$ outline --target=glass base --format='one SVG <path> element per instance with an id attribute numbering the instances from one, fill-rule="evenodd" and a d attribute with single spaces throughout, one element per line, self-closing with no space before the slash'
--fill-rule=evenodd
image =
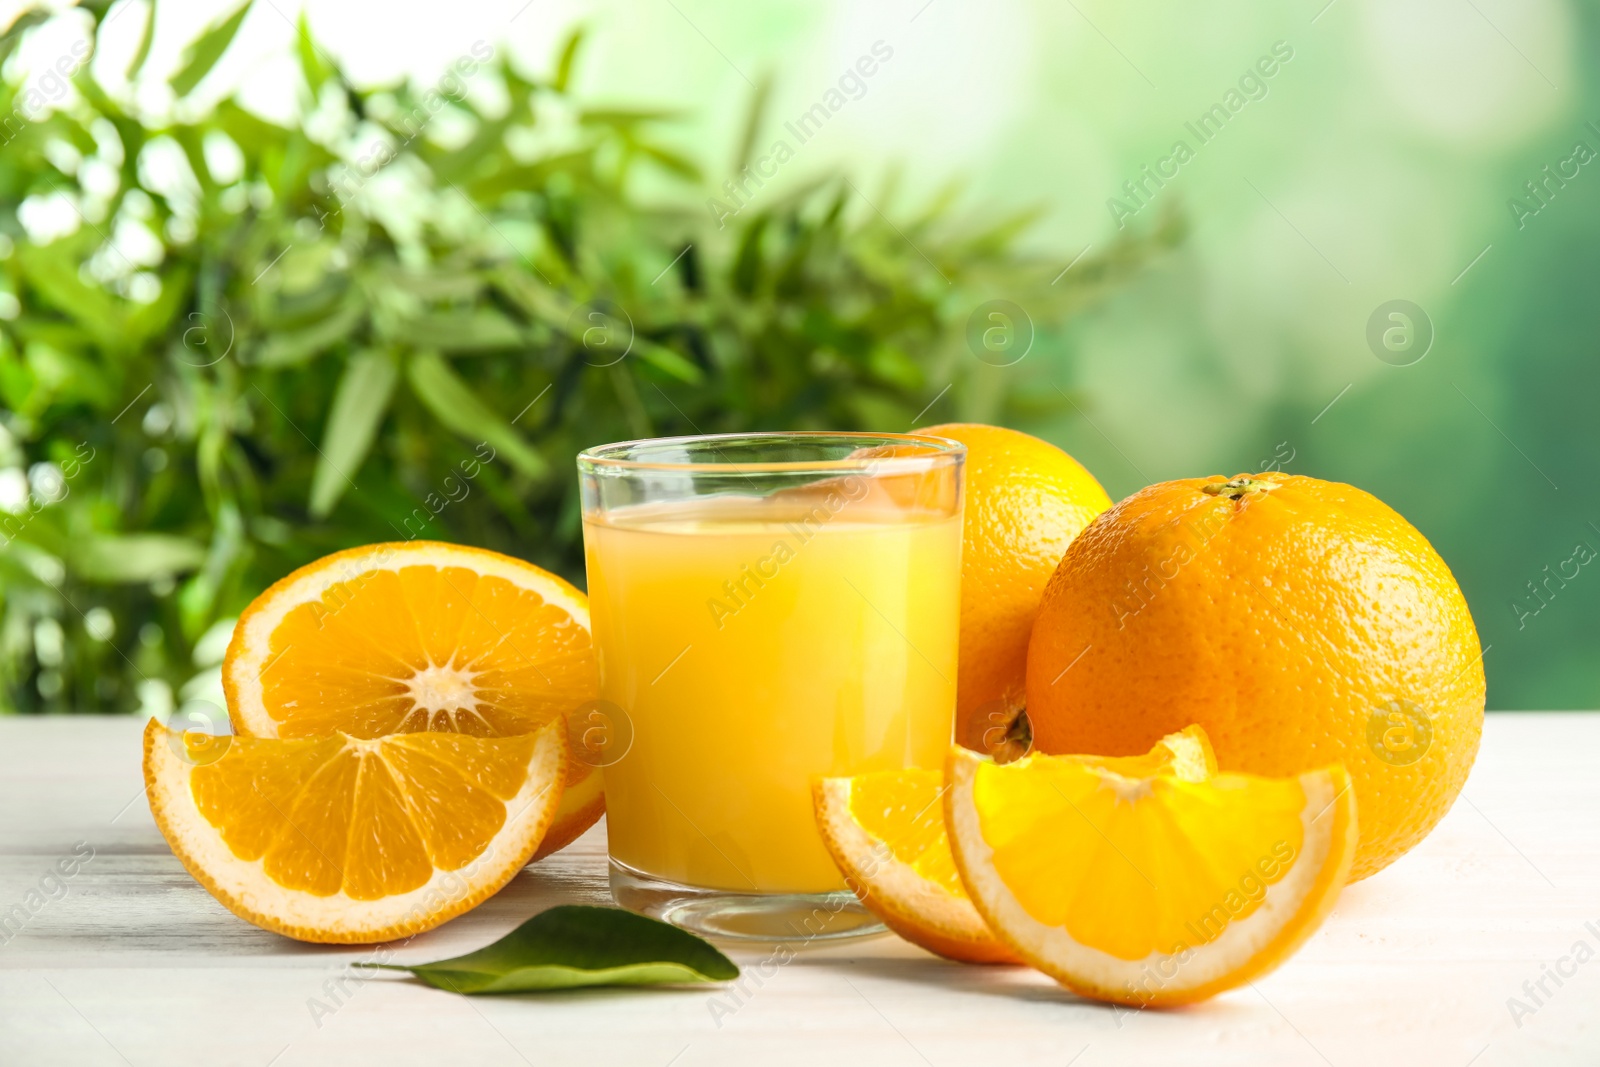
<path id="1" fill-rule="evenodd" d="M 613 859 L 609 861 L 609 879 L 612 896 L 620 906 L 670 923 L 696 934 L 716 940 L 775 943 L 828 943 L 886 933 L 887 928 L 863 906 L 849 890 L 815 894 L 784 893 L 762 894 L 700 888 L 667 881 L 629 867 Z"/>

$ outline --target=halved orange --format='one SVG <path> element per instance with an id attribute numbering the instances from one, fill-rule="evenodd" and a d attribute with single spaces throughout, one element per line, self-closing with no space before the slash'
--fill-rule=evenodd
<path id="1" fill-rule="evenodd" d="M 488 738 L 528 733 L 551 721 L 568 718 L 598 694 L 598 678 L 585 595 L 565 581 L 529 563 L 486 550 L 428 541 L 375 544 L 336 553 L 300 568 L 266 590 L 241 615 L 223 663 L 223 682 L 233 729 L 240 735 L 265 738 L 327 737 L 337 732 L 368 740 L 398 732 L 455 732 Z M 556 819 L 536 859 L 564 846 L 593 824 L 604 811 L 603 778 L 589 762 L 574 758 Z"/>
<path id="2" fill-rule="evenodd" d="M 564 724 L 553 722 L 535 732 L 493 738 L 421 731 L 365 740 L 342 733 L 296 741 L 172 732 L 152 718 L 144 735 L 144 774 L 152 814 L 169 844 L 189 872 L 231 911 L 256 925 L 303 941 L 371 944 L 431 929 L 478 904 L 507 883 L 532 857 L 555 818 L 568 758 Z"/>
<path id="3" fill-rule="evenodd" d="M 823 841 L 850 886 L 866 906 L 897 934 L 937 955 L 969 962 L 1019 962 L 1016 952 L 992 933 L 964 891 L 945 829 L 942 771 L 911 768 L 820 780 L 814 786 L 814 809 Z M 1081 757 L 1085 760 L 1131 777 L 1164 773 L 1201 781 L 1216 772 L 1215 758 L 1203 729 L 1192 727 L 1162 739 L 1147 754 L 1129 757 Z"/>
<path id="4" fill-rule="evenodd" d="M 1348 876 L 1357 840 L 1355 800 L 1342 765 L 1279 779 L 1229 773 L 1194 782 L 1172 775 L 1134 778 L 1078 757 L 1034 754 L 1004 766 L 955 746 L 947 763 L 946 819 L 957 869 L 977 911 L 1000 939 L 1027 962 L 1086 997 L 1141 1006 L 1190 1002 L 1224 991 L 1269 971 L 1294 951 L 1329 914 Z"/>

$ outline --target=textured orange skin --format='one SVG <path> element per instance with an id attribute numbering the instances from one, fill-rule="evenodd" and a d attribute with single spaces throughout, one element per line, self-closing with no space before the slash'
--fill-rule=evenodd
<path id="1" fill-rule="evenodd" d="M 1044 588 L 1070 542 L 1094 517 L 1112 505 L 1109 496 L 1091 474 L 1065 451 L 1030 435 L 1001 427 L 953 422 L 915 431 L 920 434 L 952 439 L 967 445 L 960 629 L 957 686 L 957 723 L 1022 706 L 1029 636 Z M 958 727 L 957 737 L 981 736 L 983 726 L 974 732 Z"/>
<path id="2" fill-rule="evenodd" d="M 1234 499 L 1200 490 L 1222 476 L 1155 484 L 1125 499 L 1090 525 L 1068 550 L 1046 588 L 1030 646 L 1027 686 L 1028 711 L 1037 748 L 1052 753 L 1135 754 L 1166 733 L 1197 721 L 1210 736 L 1221 769 L 1282 777 L 1341 762 L 1351 774 L 1362 827 L 1351 880 L 1373 875 L 1420 841 L 1448 810 L 1466 780 L 1478 749 L 1486 694 L 1479 641 L 1468 607 L 1449 569 L 1422 534 L 1377 498 L 1348 485 L 1274 472 L 1249 477 L 1273 488 Z M 1381 757 L 1369 738 L 1370 720 L 1397 699 L 1420 707 L 1432 724 L 1432 741 L 1416 761 L 1402 766 Z"/>

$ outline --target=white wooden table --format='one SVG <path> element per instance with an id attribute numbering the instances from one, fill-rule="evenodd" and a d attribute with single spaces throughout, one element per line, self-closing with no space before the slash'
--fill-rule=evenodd
<path id="1" fill-rule="evenodd" d="M 138 723 L 132 719 L 0 719 L 0 911 L 37 906 L 0 947 L 0 1064 L 292 1066 L 311 1063 L 538 1065 L 854 1064 L 911 1065 L 1305 1064 L 1338 1066 L 1600 1064 L 1600 956 L 1580 964 L 1572 954 L 1578 942 L 1600 951 L 1600 713 L 1490 715 L 1478 763 L 1461 801 L 1427 841 L 1389 870 L 1346 891 L 1330 921 L 1293 960 L 1263 981 L 1191 1009 L 1135 1012 L 1080 1001 L 1028 969 L 961 966 L 934 958 L 891 936 L 805 951 L 760 979 L 765 950 L 730 949 L 746 972 L 743 994 L 720 989 L 595 991 L 469 999 L 434 990 L 395 973 L 353 982 L 349 965 L 371 958 L 372 948 L 311 947 L 257 929 L 230 915 L 185 873 L 156 830 L 142 795 Z M 481 946 L 551 903 L 606 902 L 603 826 L 564 852 L 524 871 L 494 900 L 397 952 L 401 960 L 439 959 Z M 69 878 L 46 878 L 75 849 L 94 855 Z M 1534 1009 L 1512 1016 L 1513 996 Z M 1546 966 L 1569 972 L 1558 986 Z"/>

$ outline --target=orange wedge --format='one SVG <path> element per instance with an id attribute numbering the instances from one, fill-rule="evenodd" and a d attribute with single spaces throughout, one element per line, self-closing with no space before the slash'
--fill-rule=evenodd
<path id="1" fill-rule="evenodd" d="M 992 933 L 967 896 L 959 876 L 944 825 L 943 777 L 940 771 L 912 768 L 819 780 L 814 787 L 815 812 L 822 838 L 839 869 L 865 906 L 902 937 L 940 956 L 968 962 L 1019 962 L 1018 954 Z M 1165 773 L 1200 781 L 1216 772 L 1215 758 L 1204 731 L 1196 726 L 1162 739 L 1147 754 L 1129 757 L 1082 757 L 1131 777 Z"/>
<path id="2" fill-rule="evenodd" d="M 1348 876 L 1357 840 L 1355 800 L 1342 765 L 1281 779 L 1226 773 L 1198 782 L 1171 775 L 1135 778 L 1081 757 L 1034 754 L 1002 766 L 965 749 L 953 748 L 947 764 L 946 820 L 958 872 L 978 915 L 1019 957 L 1085 997 L 1141 1006 L 1177 1004 L 1205 998 L 1264 974 L 1287 958 L 1329 914 Z"/>
<path id="3" fill-rule="evenodd" d="M 585 596 L 565 581 L 531 564 L 490 551 L 429 541 L 369 545 L 333 554 L 297 570 L 265 591 L 242 613 L 223 663 L 223 684 L 235 733 L 258 738 L 322 738 L 337 733 L 367 740 L 399 732 L 454 732 L 489 738 L 527 733 L 555 719 L 569 719 L 597 695 L 598 681 Z M 560 808 L 536 859 L 566 845 L 594 823 L 604 811 L 603 780 L 593 758 L 571 760 Z"/>
<path id="4" fill-rule="evenodd" d="M 495 738 L 419 731 L 363 740 L 344 734 L 295 741 L 173 732 L 151 719 L 144 737 L 144 774 L 151 811 L 166 840 L 189 872 L 231 911 L 256 925 L 297 939 L 324 943 L 372 943 L 403 937 L 432 928 L 480 903 L 510 880 L 531 858 L 553 822 L 567 768 L 567 741 L 563 723 L 552 723 L 535 732 Z"/>

